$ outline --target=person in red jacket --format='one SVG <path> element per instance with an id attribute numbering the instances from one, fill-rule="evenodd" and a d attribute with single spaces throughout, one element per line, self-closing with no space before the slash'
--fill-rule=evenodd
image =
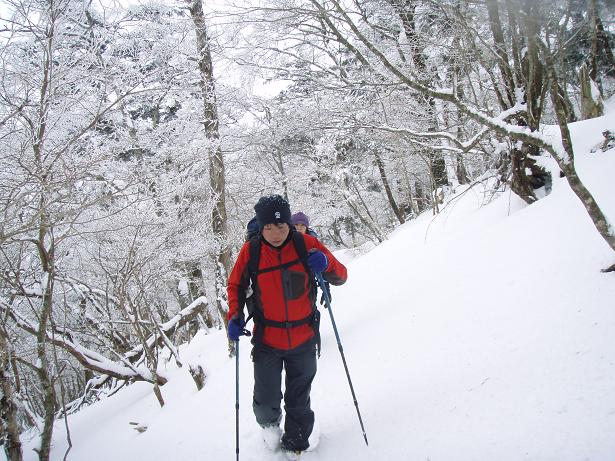
<path id="1" fill-rule="evenodd" d="M 260 231 L 256 244 L 259 252 L 257 271 L 251 271 L 251 241 L 246 242 L 240 252 L 228 280 L 229 319 L 228 334 L 231 340 L 237 341 L 244 331 L 245 322 L 243 309 L 250 287 L 254 292 L 254 321 L 252 358 L 254 363 L 254 379 L 253 410 L 257 421 L 264 429 L 264 436 L 268 445 L 273 448 L 272 438 L 280 443 L 283 450 L 292 453 L 304 451 L 309 447 L 308 439 L 313 429 L 314 414 L 310 406 L 310 391 L 317 367 L 316 346 L 319 341 L 318 326 L 319 313 L 316 308 L 316 290 L 313 272 L 321 272 L 324 279 L 333 285 L 340 285 L 346 282 L 347 270 L 319 240 L 310 235 L 298 236 L 292 224 L 289 204 L 282 196 L 262 196 L 254 207 Z M 282 369 L 286 372 L 284 397 L 285 409 L 284 432 L 280 440 Z M 301 253 L 308 256 L 301 261 Z M 303 250 L 299 247 L 302 241 L 305 246 Z"/>

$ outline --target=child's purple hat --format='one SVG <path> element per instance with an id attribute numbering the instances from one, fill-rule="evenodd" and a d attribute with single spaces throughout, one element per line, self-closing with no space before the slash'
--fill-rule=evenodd
<path id="1" fill-rule="evenodd" d="M 308 226 L 309 228 L 309 217 L 302 212 L 297 212 L 291 216 L 291 221 L 293 225 L 302 224 L 307 228 Z"/>

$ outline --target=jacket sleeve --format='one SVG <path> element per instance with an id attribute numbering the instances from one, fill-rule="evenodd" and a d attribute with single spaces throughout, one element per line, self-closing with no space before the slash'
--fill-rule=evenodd
<path id="1" fill-rule="evenodd" d="M 249 286 L 249 275 L 248 271 L 249 251 L 249 241 L 241 249 L 234 266 L 229 276 L 227 287 L 227 292 L 229 308 L 226 319 L 230 320 L 235 317 L 244 318 L 243 308 L 246 300 L 246 291 Z"/>
<path id="2" fill-rule="evenodd" d="M 345 266 L 335 258 L 328 248 L 317 239 L 311 236 L 305 238 L 307 250 L 314 248 L 323 252 L 327 257 L 329 264 L 325 272 L 323 272 L 323 278 L 328 282 L 336 286 L 344 284 L 347 279 L 347 270 Z"/>

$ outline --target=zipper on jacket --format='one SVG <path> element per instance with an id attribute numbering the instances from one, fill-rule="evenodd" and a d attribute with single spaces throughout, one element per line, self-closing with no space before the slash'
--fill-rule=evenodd
<path id="1" fill-rule="evenodd" d="M 281 269 L 280 272 L 281 279 L 283 290 L 284 303 L 285 311 L 285 321 L 289 323 L 288 299 L 288 289 L 287 282 L 284 276 L 286 269 Z M 291 347 L 291 337 L 290 328 L 286 326 L 286 330 L 288 339 L 288 344 L 289 350 Z M 282 265 L 282 250 L 280 250 L 278 254 L 279 264 Z"/>

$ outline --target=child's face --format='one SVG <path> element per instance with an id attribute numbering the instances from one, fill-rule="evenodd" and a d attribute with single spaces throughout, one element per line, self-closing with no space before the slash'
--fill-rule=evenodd
<path id="1" fill-rule="evenodd" d="M 263 238 L 274 247 L 278 247 L 284 243 L 290 231 L 290 226 L 286 223 L 279 223 L 275 224 L 273 223 L 271 224 L 267 224 L 263 227 L 262 234 Z"/>

